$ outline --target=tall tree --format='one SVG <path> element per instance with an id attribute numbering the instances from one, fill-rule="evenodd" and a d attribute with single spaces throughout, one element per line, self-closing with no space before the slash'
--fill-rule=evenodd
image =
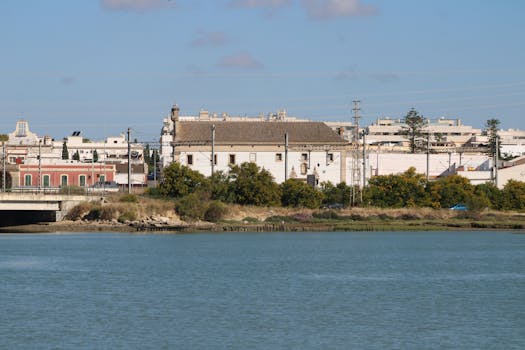
<path id="1" fill-rule="evenodd" d="M 488 155 L 494 157 L 497 155 L 500 156 L 500 149 L 499 144 L 497 140 L 500 123 L 498 119 L 493 118 L 486 121 L 485 127 L 484 134 L 488 136 L 488 146 L 489 148 L 487 152 Z"/>
<path id="2" fill-rule="evenodd" d="M 409 141 L 409 147 L 411 153 L 415 153 L 421 148 L 421 144 L 423 137 L 423 130 L 425 123 L 424 119 L 413 107 L 407 114 L 404 119 L 405 126 L 400 129 L 400 134 L 406 137 Z"/>
<path id="3" fill-rule="evenodd" d="M 164 169 L 163 174 L 163 179 L 159 186 L 159 190 L 162 195 L 172 197 L 179 198 L 199 190 L 205 190 L 209 188 L 208 181 L 202 174 L 176 162 L 174 162 Z"/>
<path id="4" fill-rule="evenodd" d="M 65 140 L 63 141 L 62 150 L 62 159 L 66 160 L 69 159 L 69 154 L 67 145 Z"/>
<path id="5" fill-rule="evenodd" d="M 78 150 L 73 154 L 72 159 L 78 161 L 80 160 L 80 158 L 79 151 Z"/>
<path id="6" fill-rule="evenodd" d="M 264 206 L 272 206 L 279 205 L 281 200 L 281 189 L 275 182 L 270 172 L 263 168 L 259 168 L 255 163 L 247 162 L 240 165 L 232 166 L 229 174 L 231 179 L 231 189 L 235 196 L 235 200 L 238 204 Z"/>

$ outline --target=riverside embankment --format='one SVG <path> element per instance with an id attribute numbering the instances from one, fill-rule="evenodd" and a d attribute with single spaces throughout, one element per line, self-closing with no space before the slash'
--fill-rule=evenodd
<path id="1" fill-rule="evenodd" d="M 213 222 L 180 218 L 175 211 L 171 202 L 146 199 L 133 203 L 124 203 L 116 201 L 109 201 L 105 203 L 92 203 L 81 206 L 81 212 L 75 214 L 76 220 L 66 220 L 58 222 L 6 227 L 0 228 L 0 232 L 9 233 L 66 232 L 129 232 L 148 233 L 235 232 L 294 232 L 315 231 L 319 232 L 342 231 L 424 231 L 455 230 L 501 230 L 517 232 L 525 232 L 525 214 L 514 212 L 503 212 L 486 210 L 478 212 L 458 212 L 446 209 L 414 208 L 391 209 L 375 208 L 356 208 L 333 210 L 327 209 L 313 210 L 309 209 L 272 207 L 266 208 L 232 205 L 228 206 L 222 218 Z"/>

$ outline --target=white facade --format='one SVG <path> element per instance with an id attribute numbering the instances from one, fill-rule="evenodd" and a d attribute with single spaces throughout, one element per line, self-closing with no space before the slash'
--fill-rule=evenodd
<path id="1" fill-rule="evenodd" d="M 501 154 L 505 156 L 510 156 L 517 157 L 525 155 L 525 131 L 521 130 L 513 129 L 506 130 L 502 130 L 498 131 L 498 135 L 500 138 L 500 146 Z"/>
<path id="2" fill-rule="evenodd" d="M 220 150 L 215 152 L 216 158 L 215 171 L 229 172 L 230 163 L 239 165 L 245 162 L 253 162 L 258 166 L 265 169 L 271 173 L 277 183 L 281 183 L 285 181 L 285 174 L 288 173 L 288 178 L 306 179 L 307 175 L 312 174 L 316 175 L 319 182 L 329 181 L 335 184 L 347 180 L 345 171 L 342 171 L 344 158 L 344 151 L 288 151 L 288 170 L 286 173 L 285 164 L 285 157 L 284 147 L 275 151 L 265 150 L 250 150 L 242 151 L 238 149 L 234 150 Z M 207 176 L 211 176 L 211 151 L 191 151 L 185 150 L 180 153 L 180 163 Z M 229 162 L 234 159 L 234 163 Z"/>
<path id="3" fill-rule="evenodd" d="M 440 118 L 438 119 L 425 119 L 426 124 L 423 133 L 430 133 L 431 137 L 430 142 L 434 148 L 461 147 L 465 146 L 477 135 L 481 135 L 481 130 L 462 124 L 461 120 L 455 119 Z M 366 142 L 394 147 L 400 150 L 404 149 L 408 149 L 408 139 L 402 135 L 401 129 L 407 126 L 402 119 L 380 118 L 366 128 L 368 134 Z"/>
<path id="4" fill-rule="evenodd" d="M 408 153 L 382 153 L 376 150 L 368 152 L 368 160 L 369 168 L 366 170 L 373 175 L 386 175 L 403 173 L 411 167 L 415 168 L 417 173 L 426 174 L 427 170 L 427 155 L 423 153 L 410 154 Z M 453 171 L 458 168 L 462 167 L 467 171 L 472 171 L 482 169 L 488 170 L 488 156 L 480 154 L 438 153 L 440 154 L 430 154 L 429 161 L 429 178 L 435 178 L 449 170 Z"/>
<path id="5" fill-rule="evenodd" d="M 69 136 L 65 138 L 67 149 L 68 147 L 69 159 L 72 159 L 75 153 L 78 152 L 80 162 L 91 162 L 95 150 L 98 156 L 98 161 L 105 162 L 123 160 L 127 160 L 128 148 L 128 143 L 125 136 L 121 134 L 118 136 L 108 137 L 102 141 L 93 141 L 84 139 L 82 135 Z M 131 151 L 132 161 L 143 161 L 143 144 L 139 143 L 131 143 Z M 53 152 L 55 156 L 61 158 L 62 156 L 63 141 L 53 141 Z"/>

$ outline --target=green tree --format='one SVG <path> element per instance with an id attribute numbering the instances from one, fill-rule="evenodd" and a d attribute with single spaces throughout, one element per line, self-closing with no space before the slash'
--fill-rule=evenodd
<path id="1" fill-rule="evenodd" d="M 80 158 L 79 151 L 78 150 L 73 154 L 72 159 L 78 161 L 80 160 Z"/>
<path id="2" fill-rule="evenodd" d="M 69 159 L 69 154 L 67 145 L 65 140 L 63 141 L 62 150 L 62 159 L 65 160 Z"/>
<path id="3" fill-rule="evenodd" d="M 502 191 L 502 209 L 507 210 L 520 210 L 520 211 L 525 209 L 525 182 L 518 181 L 514 180 L 509 180 L 505 185 Z"/>
<path id="4" fill-rule="evenodd" d="M 474 187 L 467 178 L 457 175 L 453 175 L 438 180 L 429 184 L 429 191 L 431 198 L 439 202 L 440 206 L 443 208 L 448 208 L 460 203 L 465 204 L 472 203 L 474 196 Z"/>
<path id="5" fill-rule="evenodd" d="M 315 189 L 311 186 L 299 180 L 295 179 L 288 179 L 287 181 L 283 182 L 280 186 L 282 193 L 281 201 L 283 206 L 302 207 L 310 208 L 312 209 L 319 208 L 321 204 L 323 198 L 322 193 Z"/>
<path id="6" fill-rule="evenodd" d="M 492 209 L 502 209 L 503 203 L 502 191 L 495 186 L 492 182 L 486 182 L 488 183 L 480 184 L 475 186 L 474 191 L 475 196 L 480 197 L 486 198 L 488 202 L 488 207 Z"/>
<path id="7" fill-rule="evenodd" d="M 165 196 L 178 198 L 183 197 L 193 192 L 201 190 L 205 191 L 209 186 L 208 181 L 202 174 L 176 162 L 163 169 L 163 179 L 159 186 L 160 193 Z"/>
<path id="8" fill-rule="evenodd" d="M 335 186 L 330 182 L 324 182 L 320 184 L 321 191 L 323 195 L 323 203 L 328 205 L 329 204 L 339 203 L 346 207 L 350 206 L 352 197 L 352 187 L 347 186 L 345 182 L 341 182 Z"/>
<path id="9" fill-rule="evenodd" d="M 486 120 L 485 128 L 483 132 L 488 138 L 488 146 L 487 155 L 494 157 L 497 155 L 500 156 L 500 148 L 499 143 L 497 140 L 500 123 L 499 119 L 492 119 Z"/>
<path id="10" fill-rule="evenodd" d="M 221 171 L 215 171 L 212 176 L 209 177 L 210 182 L 211 194 L 212 199 L 224 202 L 228 202 L 230 203 L 235 202 L 235 197 L 231 182 L 230 181 L 230 177 L 228 174 Z"/>
<path id="11" fill-rule="evenodd" d="M 259 168 L 255 163 L 247 162 L 240 165 L 235 165 L 230 169 L 231 189 L 235 197 L 235 203 L 246 205 L 269 206 L 275 206 L 280 204 L 281 194 L 279 186 L 274 181 L 273 177 L 267 170 Z"/>
<path id="12" fill-rule="evenodd" d="M 426 189 L 427 182 L 424 175 L 415 173 L 415 168 L 411 167 L 407 171 L 400 175 L 385 175 L 372 177 L 369 181 L 368 185 L 364 190 L 364 199 L 369 205 L 381 207 L 391 207 L 398 208 L 402 207 L 431 206 L 432 203 L 428 196 Z"/>
<path id="13" fill-rule="evenodd" d="M 95 149 L 93 152 L 93 162 L 96 162 L 94 163 L 98 162 L 98 158 L 99 159 L 97 150 Z"/>
<path id="14" fill-rule="evenodd" d="M 425 123 L 424 119 L 419 114 L 413 107 L 407 114 L 404 119 L 405 126 L 400 129 L 400 134 L 409 140 L 409 148 L 411 153 L 415 153 L 421 148 L 421 144 L 423 137 L 423 130 Z"/>

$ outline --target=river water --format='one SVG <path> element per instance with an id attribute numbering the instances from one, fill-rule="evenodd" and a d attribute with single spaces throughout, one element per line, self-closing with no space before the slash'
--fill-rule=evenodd
<path id="1" fill-rule="evenodd" d="M 386 232 L 382 233 L 299 233 L 148 235 L 103 233 L 76 234 L 0 235 L 0 349 L 525 349 L 525 235 L 500 232 Z"/>

